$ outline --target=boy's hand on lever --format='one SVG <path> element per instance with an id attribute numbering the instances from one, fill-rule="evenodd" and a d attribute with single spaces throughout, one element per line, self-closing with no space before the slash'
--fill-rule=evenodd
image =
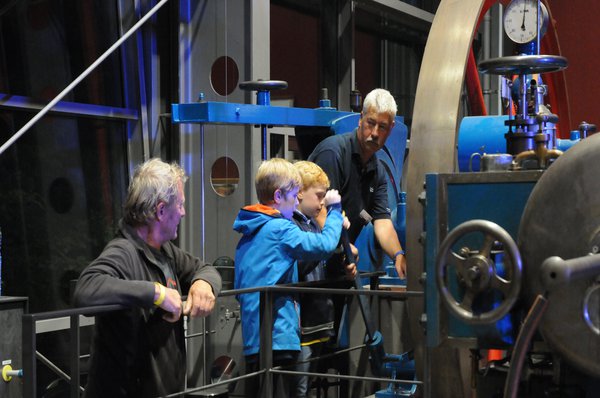
<path id="1" fill-rule="evenodd" d="M 339 204 L 341 201 L 341 197 L 338 191 L 334 189 L 332 189 L 328 191 L 327 192 L 324 199 L 324 206 L 327 207 L 331 205 Z"/>

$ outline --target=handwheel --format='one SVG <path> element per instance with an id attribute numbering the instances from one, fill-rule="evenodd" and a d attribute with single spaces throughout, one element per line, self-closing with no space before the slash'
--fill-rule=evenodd
<path id="1" fill-rule="evenodd" d="M 272 91 L 276 90 L 285 89 L 288 87 L 288 83 L 286 81 L 276 80 L 262 80 L 261 79 L 254 81 L 245 81 L 240 83 L 239 86 L 240 89 L 250 91 Z"/>
<path id="2" fill-rule="evenodd" d="M 478 66 L 480 73 L 499 75 L 515 75 L 532 74 L 554 72 L 562 70 L 568 66 L 568 62 L 566 58 L 560 56 L 548 55 L 520 55 L 516 56 L 509 56 L 485 60 L 480 62 Z"/>
<path id="3" fill-rule="evenodd" d="M 519 295 L 522 277 L 522 263 L 520 254 L 516 244 L 512 238 L 505 230 L 495 223 L 484 220 L 470 220 L 459 225 L 449 233 L 440 246 L 436 261 L 436 280 L 438 289 L 444 303 L 450 313 L 469 324 L 487 324 L 496 322 L 506 315 L 515 303 Z M 502 292 L 503 298 L 500 304 L 490 311 L 476 314 L 473 310 L 473 304 L 477 295 L 491 290 L 496 290 Z M 461 238 L 470 233 L 483 233 L 483 245 L 475 251 L 465 247 L 458 254 L 451 249 Z M 464 288 L 464 295 L 461 301 L 457 301 L 449 289 L 447 276 L 449 265 L 454 267 L 459 281 Z M 498 241 L 504 249 L 504 257 L 505 273 L 509 279 L 498 275 L 495 264 L 491 257 L 492 247 Z"/>

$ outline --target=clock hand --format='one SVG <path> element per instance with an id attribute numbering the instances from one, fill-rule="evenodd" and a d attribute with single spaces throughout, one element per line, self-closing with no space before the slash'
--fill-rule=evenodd
<path id="1" fill-rule="evenodd" d="M 527 1 L 524 1 L 523 14 L 522 24 L 521 27 L 522 31 L 525 31 L 525 22 L 526 14 L 527 10 L 526 9 Z"/>

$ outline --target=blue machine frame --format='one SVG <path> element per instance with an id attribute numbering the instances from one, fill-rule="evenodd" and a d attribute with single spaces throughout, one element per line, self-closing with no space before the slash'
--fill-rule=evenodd
<path id="1" fill-rule="evenodd" d="M 172 120 L 176 123 L 221 124 L 258 125 L 300 127 L 328 127 L 333 134 L 341 134 L 354 130 L 358 125 L 360 113 L 339 111 L 331 107 L 314 108 L 316 109 L 218 102 L 197 102 L 199 103 L 172 104 Z M 401 242 L 404 243 L 405 231 L 405 196 L 401 190 L 401 179 L 408 133 L 407 127 L 404 123 L 404 117 L 396 116 L 395 125 L 383 148 L 375 154 L 384 167 L 388 184 L 388 201 L 392 214 L 392 218 Z M 356 244 L 361 254 L 358 266 L 359 270 L 370 271 L 381 266 L 392 261 L 386 256 L 381 257 L 373 236 L 372 226 L 365 227 L 357 239 Z M 397 278 L 391 278 L 387 283 L 399 284 Z"/>
<path id="2" fill-rule="evenodd" d="M 516 242 L 522 214 L 533 187 L 542 174 L 542 171 L 536 171 L 459 173 L 447 174 L 427 174 L 426 179 L 426 242 L 425 263 L 427 275 L 426 300 L 427 325 L 426 342 L 429 347 L 436 347 L 449 337 L 456 338 L 475 338 L 479 336 L 495 336 L 507 342 L 511 340 L 516 329 L 510 323 L 510 314 L 494 325 L 473 327 L 452 316 L 446 316 L 447 312 L 443 310 L 435 278 L 436 257 L 438 249 L 449 231 L 465 221 L 476 219 L 482 219 L 494 222 L 506 230 Z M 455 291 L 454 296 L 458 297 Z"/>

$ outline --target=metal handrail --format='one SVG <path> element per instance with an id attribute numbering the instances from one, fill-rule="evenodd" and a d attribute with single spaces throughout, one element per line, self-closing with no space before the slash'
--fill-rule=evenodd
<path id="1" fill-rule="evenodd" d="M 314 376 L 326 378 L 334 378 L 342 380 L 355 380 L 372 382 L 383 383 L 408 384 L 422 385 L 424 383 L 421 381 L 412 380 L 394 379 L 375 377 L 357 376 L 336 374 L 293 371 L 276 369 L 270 369 L 269 372 L 277 374 L 296 376 L 301 375 Z"/>
<path id="2" fill-rule="evenodd" d="M 309 287 L 319 283 L 312 282 L 302 283 L 228 290 L 220 292 L 220 297 L 259 292 L 261 296 L 261 325 L 260 352 L 266 354 L 260 356 L 262 370 L 253 373 L 207 385 L 186 390 L 168 397 L 176 397 L 181 395 L 227 384 L 247 378 L 265 374 L 265 385 L 267 397 L 272 395 L 272 373 L 286 373 L 302 374 L 297 372 L 281 370 L 272 366 L 272 297 L 284 293 L 313 293 L 339 295 L 362 295 L 382 297 L 399 298 L 422 296 L 423 291 L 360 290 L 333 288 Z M 63 372 L 57 367 L 53 370 L 58 371 L 59 376 L 71 384 L 70 393 L 71 398 L 79 398 L 81 389 L 80 381 L 80 316 L 92 316 L 131 308 L 123 305 L 111 304 L 88 307 L 74 308 L 40 313 L 24 314 L 22 318 L 23 364 L 24 398 L 33 398 L 37 397 L 36 386 L 36 360 L 43 356 L 37 350 L 36 322 L 40 321 L 66 317 L 70 318 L 69 334 L 72 348 L 70 355 L 71 373 L 70 377 Z M 328 377 L 352 380 L 357 379 L 378 382 L 392 380 L 344 375 L 328 375 Z M 403 380 L 398 382 L 417 384 L 422 382 Z M 364 344 L 351 349 L 364 348 Z M 331 355 L 338 355 L 338 351 Z M 333 282 L 344 282 L 341 280 Z"/>
<path id="3" fill-rule="evenodd" d="M 36 388 L 37 372 L 36 359 L 44 356 L 37 352 L 37 345 L 36 322 L 44 320 L 69 317 L 70 321 L 69 333 L 71 344 L 70 362 L 71 366 L 70 389 L 70 394 L 71 398 L 78 398 L 80 390 L 80 361 L 79 352 L 80 348 L 79 343 L 80 339 L 79 316 L 84 315 L 89 316 L 126 309 L 127 307 L 120 305 L 103 305 L 99 306 L 70 309 L 39 313 L 27 314 L 23 314 L 22 319 L 22 338 L 23 350 L 22 354 L 23 366 L 23 396 L 26 398 L 37 398 Z M 66 374 L 56 367 L 54 371 L 58 370 L 57 374 L 65 379 Z"/>

